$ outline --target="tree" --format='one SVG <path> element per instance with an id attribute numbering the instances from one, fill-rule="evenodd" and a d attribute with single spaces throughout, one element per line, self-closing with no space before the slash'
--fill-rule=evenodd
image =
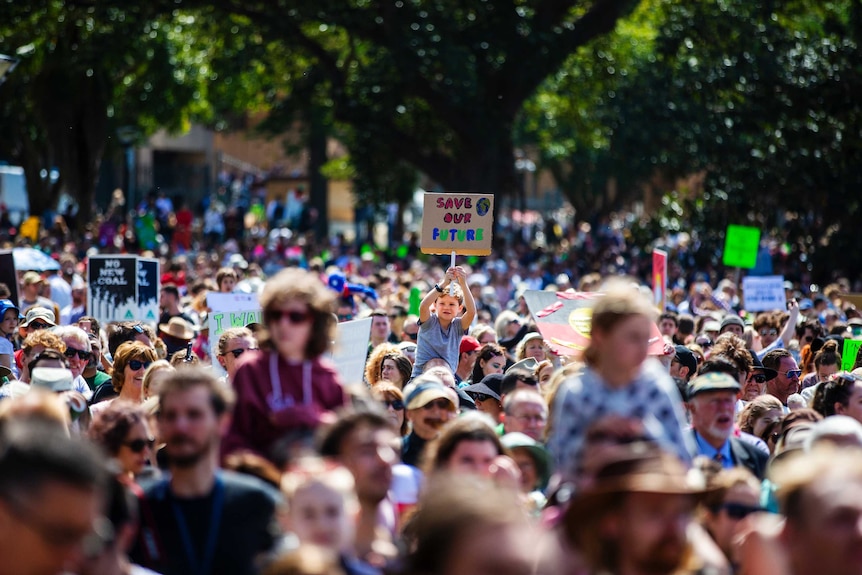
<path id="1" fill-rule="evenodd" d="M 641 32 L 650 37 L 647 50 L 631 51 L 625 27 L 606 39 L 605 60 L 627 73 L 580 86 L 580 93 L 598 94 L 589 120 L 599 119 L 600 129 L 591 131 L 579 108 L 569 109 L 551 97 L 559 87 L 559 79 L 551 79 L 526 108 L 532 112 L 527 135 L 542 143 L 546 162 L 594 169 L 599 189 L 610 177 L 618 177 L 621 200 L 639 199 L 645 184 L 657 179 L 670 191 L 674 179 L 701 173 L 704 177 L 704 195 L 695 197 L 678 194 L 682 228 L 702 232 L 704 257 L 714 264 L 727 223 L 755 224 L 788 242 L 787 272 L 795 277 L 829 277 L 840 272 L 859 272 L 859 265 L 843 256 L 862 246 L 854 227 L 861 208 L 855 193 L 862 184 L 862 136 L 858 128 L 862 105 L 855 96 L 862 88 L 862 63 L 857 56 L 862 35 L 862 6 L 855 0 L 828 3 L 710 0 L 694 3 L 652 2 Z M 584 68 L 580 60 L 563 67 L 567 75 Z M 561 184 L 576 191 L 577 183 L 562 176 Z M 537 116 L 556 120 L 553 124 L 534 120 Z M 571 169 L 576 176 L 591 171 Z"/>
<path id="2" fill-rule="evenodd" d="M 121 126 L 138 126 L 144 135 L 162 127 L 173 130 L 187 124 L 201 102 L 198 61 L 184 50 L 187 23 L 171 14 L 163 15 L 147 4 L 115 4 L 104 2 L 64 2 L 60 0 L 38 0 L 26 3 L 4 2 L 0 27 L 0 44 L 6 51 L 20 54 L 21 62 L 3 88 L 0 104 L 0 127 L 7 136 L 0 143 L 0 154 L 25 167 L 31 207 L 41 209 L 53 209 L 62 190 L 67 191 L 79 204 L 79 223 L 91 221 L 93 196 L 100 163 L 107 147 L 115 144 L 116 129 Z M 61 179 L 54 185 L 40 175 L 58 167 Z"/>
<path id="3" fill-rule="evenodd" d="M 182 6 L 191 12 L 204 4 L 247 19 L 263 38 L 282 47 L 285 57 L 307 60 L 309 75 L 315 78 L 316 93 L 331 115 L 333 121 L 344 129 L 357 168 L 370 183 L 388 163 L 406 162 L 430 176 L 446 189 L 506 193 L 516 189 L 512 137 L 515 119 L 523 104 L 547 75 L 555 71 L 569 54 L 609 31 L 638 2 L 631 0 L 560 1 L 556 0 L 463 3 L 450 0 L 400 0 L 390 3 L 365 0 L 277 1 L 222 0 L 215 2 L 184 0 Z M 291 75 L 282 86 L 287 98 L 303 80 Z M 293 101 L 297 107 L 310 104 Z"/>

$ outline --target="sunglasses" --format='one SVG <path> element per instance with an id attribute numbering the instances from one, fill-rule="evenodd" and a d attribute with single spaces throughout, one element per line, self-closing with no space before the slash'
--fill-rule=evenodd
<path id="1" fill-rule="evenodd" d="M 267 310 L 264 315 L 266 323 L 277 323 L 286 317 L 291 324 L 299 324 L 307 322 L 311 316 L 310 310 Z"/>
<path id="2" fill-rule="evenodd" d="M 759 331 L 759 335 L 764 336 L 771 335 L 773 336 L 778 334 L 777 330 L 773 328 L 774 329 L 767 329 L 761 330 Z"/>
<path id="3" fill-rule="evenodd" d="M 754 374 L 753 376 L 752 374 L 752 379 L 757 383 L 764 383 L 768 380 L 765 374 Z"/>
<path id="4" fill-rule="evenodd" d="M 352 314 L 338 314 L 337 317 L 339 321 L 350 321 L 354 318 Z"/>
<path id="5" fill-rule="evenodd" d="M 49 324 L 40 322 L 31 322 L 28 326 L 28 328 L 31 328 L 35 330 L 47 329 L 51 327 L 53 327 Z"/>
<path id="6" fill-rule="evenodd" d="M 237 358 L 241 356 L 244 352 L 256 350 L 258 348 L 252 348 L 244 349 L 240 348 L 238 349 L 230 350 L 226 352 L 226 354 L 228 353 L 232 354 L 234 358 Z"/>
<path id="7" fill-rule="evenodd" d="M 738 520 L 744 519 L 744 518 L 753 513 L 764 511 L 764 509 L 758 506 L 751 506 L 735 503 L 725 503 L 714 510 L 717 512 L 723 509 L 731 519 Z"/>
<path id="8" fill-rule="evenodd" d="M 426 410 L 430 410 L 436 407 L 442 410 L 449 410 L 451 407 L 451 403 L 447 400 L 442 398 L 430 402 L 422 406 L 422 409 Z"/>
<path id="9" fill-rule="evenodd" d="M 487 401 L 493 399 L 492 396 L 481 393 L 471 393 L 470 396 L 475 400 L 473 401 L 482 402 Z"/>
<path id="10" fill-rule="evenodd" d="M 789 378 L 798 377 L 802 376 L 802 370 L 789 370 L 785 372 L 785 376 Z"/>
<path id="11" fill-rule="evenodd" d="M 146 369 L 152 364 L 148 361 L 134 360 L 129 360 L 128 365 L 133 371 L 137 371 L 143 368 Z"/>
<path id="12" fill-rule="evenodd" d="M 133 330 L 139 334 L 144 334 L 145 332 L 141 324 L 135 324 L 132 328 Z"/>
<path id="13" fill-rule="evenodd" d="M 139 453 L 143 452 L 147 448 L 152 449 L 155 443 L 154 437 L 147 439 L 135 439 L 124 443 L 131 451 L 135 453 Z"/>
<path id="14" fill-rule="evenodd" d="M 384 400 L 383 405 L 388 408 L 390 407 L 397 411 L 403 410 L 405 406 L 402 400 L 396 399 L 394 400 Z"/>
<path id="15" fill-rule="evenodd" d="M 416 333 L 409 333 L 405 332 L 405 335 L 410 339 L 414 341 L 416 341 L 418 338 L 418 332 Z"/>
<path id="16" fill-rule="evenodd" d="M 91 352 L 70 347 L 67 347 L 64 353 L 67 358 L 73 358 L 76 354 L 80 360 L 89 360 L 91 356 Z"/>

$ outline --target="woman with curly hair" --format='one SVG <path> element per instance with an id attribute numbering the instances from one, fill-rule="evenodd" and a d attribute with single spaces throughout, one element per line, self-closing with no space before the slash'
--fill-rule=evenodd
<path id="1" fill-rule="evenodd" d="M 88 431 L 89 438 L 96 444 L 102 447 L 118 463 L 123 474 L 132 480 L 143 472 L 149 459 L 153 456 L 154 438 L 149 426 L 143 407 L 137 403 L 122 400 L 111 402 L 94 417 Z"/>
<path id="2" fill-rule="evenodd" d="M 297 268 L 287 268 L 267 280 L 260 295 L 264 328 L 259 338 L 260 350 L 247 352 L 238 365 L 232 383 L 238 397 L 229 430 L 221 445 L 223 457 L 233 452 L 247 450 L 267 458 L 275 458 L 277 446 L 286 436 L 311 435 L 319 425 L 335 419 L 334 412 L 349 402 L 335 366 L 326 356 L 334 339 L 336 323 L 335 306 L 335 292 L 327 287 L 316 274 Z"/>
<path id="3" fill-rule="evenodd" d="M 108 399 L 92 405 L 90 409 L 94 416 L 100 411 L 106 409 L 114 400 L 119 399 L 135 403 L 140 403 L 144 400 L 142 391 L 144 375 L 147 369 L 157 359 L 153 349 L 140 342 L 135 341 L 122 343 L 116 350 L 112 374 L 112 385 L 117 397 Z"/>
<path id="4" fill-rule="evenodd" d="M 393 356 L 403 356 L 396 345 L 388 343 L 383 343 L 374 348 L 369 355 L 365 365 L 365 380 L 368 386 L 372 387 L 382 379 L 387 379 L 381 376 L 384 359 Z M 409 371 L 406 379 L 404 383 L 409 379 Z M 412 364 L 410 370 L 412 372 Z"/>

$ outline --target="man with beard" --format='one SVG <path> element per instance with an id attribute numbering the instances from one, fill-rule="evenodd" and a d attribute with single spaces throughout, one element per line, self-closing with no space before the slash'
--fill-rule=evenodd
<path id="1" fill-rule="evenodd" d="M 699 376 L 690 382 L 688 404 L 691 416 L 692 431 L 697 445 L 697 454 L 715 460 L 724 468 L 739 466 L 745 467 L 759 479 L 764 478 L 768 454 L 762 452 L 752 445 L 733 436 L 734 427 L 736 394 L 740 389 L 740 383 L 727 373 L 712 372 Z"/>
<path id="2" fill-rule="evenodd" d="M 796 361 L 789 352 L 783 349 L 776 349 L 768 353 L 761 358 L 764 366 L 773 370 L 777 373 L 777 376 L 766 382 L 766 392 L 778 398 L 785 407 L 786 413 L 787 398 L 791 395 L 800 391 L 800 379 L 802 372 L 799 368 Z"/>
<path id="3" fill-rule="evenodd" d="M 334 459 L 343 465 L 353 474 L 356 493 L 361 507 L 357 519 L 354 545 L 357 557 L 372 564 L 378 564 L 380 559 L 393 558 L 397 553 L 393 543 L 395 536 L 395 509 L 387 496 L 392 483 L 393 467 L 400 457 L 396 450 L 398 439 L 391 420 L 385 414 L 367 410 L 344 414 L 320 436 L 319 451 L 322 456 Z"/>
<path id="4" fill-rule="evenodd" d="M 161 384 L 159 396 L 159 428 L 170 472 L 170 477 L 143 486 L 140 533 L 131 555 L 135 562 L 165 575 L 199 573 L 226 575 L 256 573 L 260 557 L 272 549 L 277 532 L 274 515 L 278 496 L 257 479 L 218 469 L 219 441 L 227 430 L 233 398 L 231 391 L 206 370 L 195 368 L 187 368 L 171 374 Z"/>
<path id="5" fill-rule="evenodd" d="M 458 397 L 454 390 L 445 386 L 440 381 L 426 375 L 417 378 L 416 382 L 407 386 L 404 391 L 408 419 L 412 425 L 412 432 L 403 439 L 402 448 L 402 459 L 403 463 L 417 467 L 421 461 L 421 457 L 427 443 L 438 436 L 441 428 L 449 421 L 456 416 Z"/>
<path id="6" fill-rule="evenodd" d="M 700 539 L 701 534 L 693 523 L 695 506 L 705 487 L 705 481 L 688 470 L 678 458 L 650 443 L 638 442 L 606 447 L 584 471 L 590 478 L 576 494 L 563 518 L 563 532 L 573 547 L 581 554 L 591 573 L 613 573 L 625 575 L 678 575 L 704 572 L 728 573 L 727 565 L 714 546 Z"/>

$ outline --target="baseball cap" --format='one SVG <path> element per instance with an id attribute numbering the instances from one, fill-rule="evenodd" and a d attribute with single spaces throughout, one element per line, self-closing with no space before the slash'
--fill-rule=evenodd
<path id="1" fill-rule="evenodd" d="M 721 322 L 719 331 L 720 333 L 724 332 L 725 328 L 731 325 L 736 325 L 744 329 L 744 323 L 742 319 L 738 316 L 733 314 L 727 314 Z"/>
<path id="2" fill-rule="evenodd" d="M 57 392 L 67 391 L 72 389 L 73 374 L 69 369 L 54 367 L 38 367 L 33 370 L 31 377 L 31 386 Z"/>
<path id="3" fill-rule="evenodd" d="M 23 275 L 22 280 L 22 285 L 29 285 L 43 282 L 44 281 L 40 274 L 34 271 L 28 271 Z"/>
<path id="4" fill-rule="evenodd" d="M 461 338 L 459 353 L 467 353 L 479 349 L 481 346 L 477 339 L 471 336 L 466 335 Z"/>
<path id="5" fill-rule="evenodd" d="M 734 378 L 727 374 L 718 372 L 711 372 L 694 378 L 689 384 L 688 389 L 688 397 L 691 398 L 700 393 L 711 391 L 729 391 L 738 392 L 740 389 L 740 385 Z"/>
<path id="6" fill-rule="evenodd" d="M 805 298 L 806 299 L 802 299 L 799 303 L 799 310 L 801 311 L 805 311 L 809 310 L 813 308 L 813 303 L 811 299 Z"/>
<path id="7" fill-rule="evenodd" d="M 7 299 L 0 299 L 0 320 L 1 322 L 7 310 L 13 309 L 18 311 L 18 319 L 22 319 L 25 317 L 20 314 L 19 308 L 11 300 Z"/>
<path id="8" fill-rule="evenodd" d="M 462 389 L 469 394 L 483 394 L 494 398 L 499 401 L 501 398 L 501 393 L 503 374 L 494 373 L 487 375 L 479 382 L 477 382 Z"/>
<path id="9" fill-rule="evenodd" d="M 721 328 L 721 323 L 714 320 L 710 320 L 704 323 L 703 332 L 719 332 Z"/>
<path id="10" fill-rule="evenodd" d="M 692 351 L 688 348 L 682 345 L 675 345 L 675 355 L 674 359 L 689 369 L 689 376 L 693 375 L 697 370 L 697 360 Z"/>

